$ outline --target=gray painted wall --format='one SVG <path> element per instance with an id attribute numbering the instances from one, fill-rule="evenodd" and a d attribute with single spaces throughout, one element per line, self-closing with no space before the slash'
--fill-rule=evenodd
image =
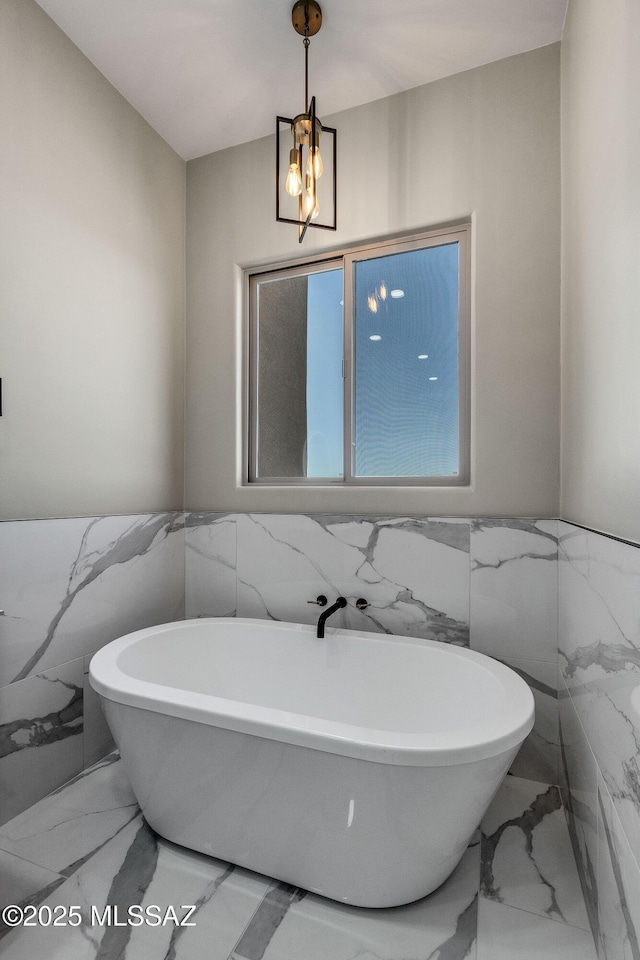
<path id="1" fill-rule="evenodd" d="M 184 238 L 185 164 L 115 90 L 32 0 L 1 0 L 0 5 L 0 203 L 2 211 L 0 250 L 0 351 L 5 413 L 0 422 L 0 518 L 20 518 L 127 513 L 181 507 L 183 490 Z"/>
<path id="2" fill-rule="evenodd" d="M 565 519 L 640 542 L 640 271 L 640 179 L 637 172 L 640 155 L 640 126 L 637 120 L 640 95 L 640 6 L 636 0 L 571 0 L 562 45 L 562 157 L 563 167 L 562 474 L 561 514 Z"/>
<path id="3" fill-rule="evenodd" d="M 324 119 L 338 128 L 338 233 L 311 230 L 300 248 L 295 227 L 275 222 L 273 138 L 265 138 L 187 163 L 187 369 L 186 508 L 213 510 L 479 516 L 556 516 L 559 502 L 559 335 L 560 271 L 559 46 L 553 44 Z M 474 326 L 473 342 L 472 481 L 471 488 L 261 489 L 242 487 L 243 268 L 344 246 L 350 243 L 462 221 L 471 217 L 473 222 Z"/>

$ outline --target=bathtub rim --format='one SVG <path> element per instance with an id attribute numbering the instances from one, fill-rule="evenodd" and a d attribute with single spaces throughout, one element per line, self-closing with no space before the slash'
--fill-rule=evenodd
<path id="1" fill-rule="evenodd" d="M 503 722 L 485 723 L 474 729 L 475 739 L 463 740 L 461 730 L 454 733 L 413 733 L 379 730 L 195 692 L 131 677 L 120 669 L 117 662 L 118 654 L 137 641 L 162 632 L 186 629 L 192 624 L 222 626 L 226 623 L 297 631 L 314 638 L 316 626 L 278 621 L 229 617 L 184 619 L 137 630 L 110 642 L 93 655 L 89 671 L 90 685 L 102 698 L 141 709 L 348 757 L 380 763 L 413 766 L 446 766 L 493 758 L 522 743 L 534 725 L 534 701 L 529 685 L 508 666 L 479 652 L 437 641 L 329 627 L 326 632 L 327 639 L 338 637 L 345 643 L 351 636 L 376 643 L 389 642 L 427 647 L 475 662 L 496 676 L 511 695 Z"/>

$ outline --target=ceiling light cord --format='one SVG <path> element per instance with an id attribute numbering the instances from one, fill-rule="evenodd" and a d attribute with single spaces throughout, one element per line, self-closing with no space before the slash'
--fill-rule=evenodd
<path id="1" fill-rule="evenodd" d="M 308 17 L 308 10 L 305 17 L 305 34 L 303 44 L 304 42 L 305 54 L 305 95 L 304 112 L 308 112 L 309 99 L 309 95 L 308 91 L 309 87 L 308 72 L 308 56 L 310 41 L 308 35 L 309 24 Z"/>

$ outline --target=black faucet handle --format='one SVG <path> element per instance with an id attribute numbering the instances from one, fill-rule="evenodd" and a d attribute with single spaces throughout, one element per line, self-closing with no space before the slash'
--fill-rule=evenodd
<path id="1" fill-rule="evenodd" d="M 313 604 L 321 606 L 325 606 L 327 603 L 327 597 L 321 594 L 314 600 L 310 600 L 306 602 L 309 604 Z"/>
<path id="2" fill-rule="evenodd" d="M 360 610 L 364 610 L 365 609 L 370 605 L 368 601 L 364 598 L 360 598 L 355 602 L 356 607 Z"/>

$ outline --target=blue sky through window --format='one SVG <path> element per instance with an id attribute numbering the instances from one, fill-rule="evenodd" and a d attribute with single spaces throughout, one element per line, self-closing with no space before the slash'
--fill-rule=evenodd
<path id="1" fill-rule="evenodd" d="M 358 262 L 355 269 L 356 305 L 355 334 L 355 476 L 452 476 L 458 474 L 458 287 L 459 253 L 457 242 Z"/>
<path id="2" fill-rule="evenodd" d="M 343 269 L 337 269 L 308 275 L 307 315 L 307 477 L 343 477 L 343 387 L 342 370 L 343 348 Z"/>

